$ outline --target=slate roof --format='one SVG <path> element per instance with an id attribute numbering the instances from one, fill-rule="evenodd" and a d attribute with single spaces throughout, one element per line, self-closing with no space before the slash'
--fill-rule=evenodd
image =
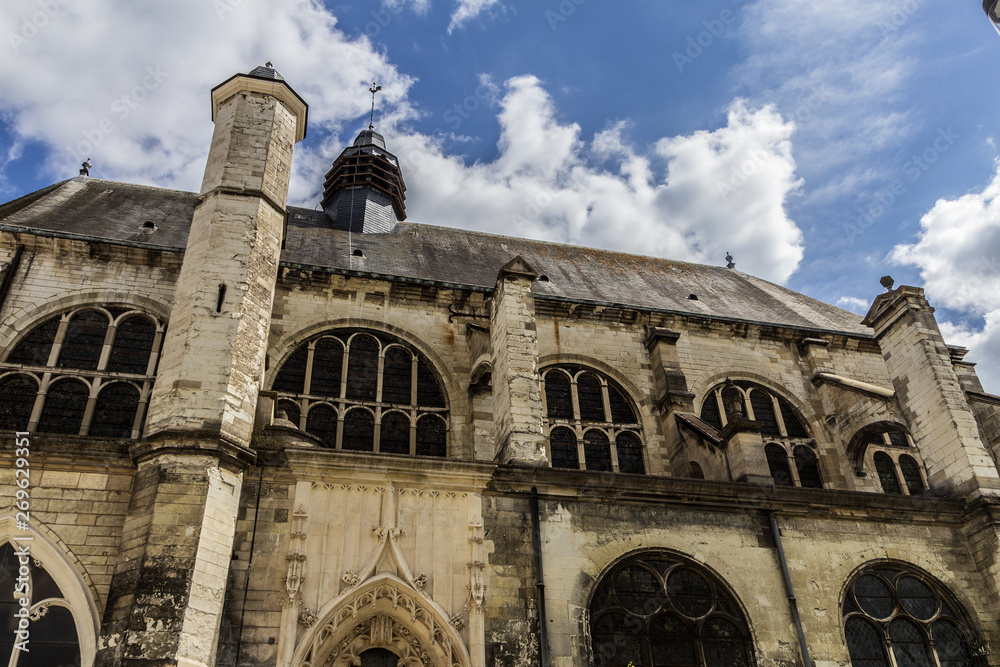
<path id="1" fill-rule="evenodd" d="M 534 283 L 535 295 L 579 302 L 616 305 L 813 330 L 871 337 L 871 330 L 861 324 L 860 316 L 733 269 L 414 223 L 399 223 L 390 234 L 359 235 L 333 229 L 323 212 L 289 206 L 288 235 L 280 263 L 285 267 L 311 268 L 485 290 L 493 289 L 498 270 L 518 254 L 547 280 Z M 78 176 L 0 206 L 0 230 L 100 241 L 116 244 L 179 251 L 184 249 L 197 194 Z M 144 229 L 145 221 L 153 222 L 155 229 Z M 353 250 L 362 250 L 364 257 L 353 256 Z"/>

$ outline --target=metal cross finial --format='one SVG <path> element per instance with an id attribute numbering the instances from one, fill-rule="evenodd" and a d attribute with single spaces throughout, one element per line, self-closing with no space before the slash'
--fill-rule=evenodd
<path id="1" fill-rule="evenodd" d="M 727 269 L 734 269 L 736 265 L 735 265 L 733 256 L 728 252 L 727 253 L 726 257 L 727 263 Z"/>
<path id="2" fill-rule="evenodd" d="M 374 111 L 375 103 L 375 96 L 377 92 L 381 91 L 382 87 L 374 82 L 373 81 L 372 86 L 369 91 L 372 95 L 372 103 L 371 116 L 370 121 L 369 130 L 373 130 Z"/>

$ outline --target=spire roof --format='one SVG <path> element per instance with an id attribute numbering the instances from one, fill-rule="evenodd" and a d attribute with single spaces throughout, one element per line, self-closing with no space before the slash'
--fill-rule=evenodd
<path id="1" fill-rule="evenodd" d="M 267 61 L 264 66 L 258 66 L 249 72 L 249 76 L 279 81 L 284 81 L 283 77 L 274 69 L 270 61 Z"/>

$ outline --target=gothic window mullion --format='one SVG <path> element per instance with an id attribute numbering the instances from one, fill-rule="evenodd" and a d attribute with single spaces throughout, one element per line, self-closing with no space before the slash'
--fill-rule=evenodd
<path id="1" fill-rule="evenodd" d="M 417 424 L 420 415 L 416 408 L 411 408 L 410 413 L 409 447 L 410 455 L 416 455 L 417 429 Z M 416 387 L 414 381 L 412 391 L 416 393 Z M 414 363 L 414 369 L 417 367 Z"/>
<path id="2" fill-rule="evenodd" d="M 578 421 L 573 430 L 576 436 L 577 442 L 577 452 L 579 468 L 586 470 L 586 459 L 584 435 L 582 426 L 581 426 Z M 575 381 L 571 386 L 575 387 Z M 575 400 L 573 405 L 576 405 Z"/>
<path id="3" fill-rule="evenodd" d="M 139 400 L 133 422 L 131 436 L 132 440 L 140 437 L 141 433 L 151 387 L 149 382 L 143 382 Z"/>
<path id="4" fill-rule="evenodd" d="M 78 435 L 86 435 L 89 429 L 93 416 L 96 405 L 98 395 L 103 385 L 103 380 L 99 377 L 93 379 L 90 389 L 91 389 Z"/>
<path id="5" fill-rule="evenodd" d="M 97 370 L 102 371 L 107 369 L 108 361 L 110 357 L 117 329 L 117 323 L 112 323 L 107 329 L 105 333 L 105 338 L 101 350 L 97 366 Z"/>
<path id="6" fill-rule="evenodd" d="M 344 399 L 347 395 L 347 383 L 349 372 L 349 362 L 351 350 L 350 349 L 349 342 L 345 342 L 343 346 L 344 350 L 342 358 L 341 383 L 339 397 Z M 338 426 L 338 435 L 337 448 L 340 449 L 340 434 L 341 428 Z M 340 418 L 342 422 L 342 414 Z"/>
<path id="7" fill-rule="evenodd" d="M 382 346 L 377 359 L 376 384 L 375 402 L 378 404 L 382 403 L 383 399 L 384 370 L 385 362 L 386 347 Z M 378 429 L 376 426 L 376 434 L 375 439 L 378 440 Z"/>
<path id="8" fill-rule="evenodd" d="M 788 463 L 793 485 L 793 486 L 800 487 L 802 486 L 801 480 L 799 475 L 797 461 L 792 450 L 791 452 L 784 442 L 782 445 L 785 446 L 788 459 Z M 783 425 L 779 420 L 779 425 L 783 430 Z"/>
<path id="9" fill-rule="evenodd" d="M 418 390 L 419 368 L 419 360 L 416 355 L 413 355 L 411 362 L 411 380 L 410 387 L 411 391 L 410 404 L 416 406 L 418 403 Z"/>
<path id="10" fill-rule="evenodd" d="M 911 495 L 908 485 L 904 476 L 897 456 L 891 458 L 897 479 L 902 492 L 902 495 L 907 496 Z"/>
<path id="11" fill-rule="evenodd" d="M 756 413 L 753 407 L 749 390 L 745 390 L 741 387 L 737 387 L 741 393 L 741 398 L 743 405 L 744 414 L 748 420 L 756 421 Z"/>
<path id="12" fill-rule="evenodd" d="M 346 413 L 346 406 L 343 401 L 338 401 L 336 405 L 337 422 L 336 433 L 336 441 L 335 448 L 341 451 L 344 431 L 344 420 Z M 342 381 L 342 392 L 346 384 L 346 377 Z M 347 355 L 344 355 L 344 361 L 346 365 Z"/>
<path id="13" fill-rule="evenodd" d="M 311 387 L 312 381 L 313 367 L 315 352 L 315 348 L 318 341 L 312 341 L 308 343 L 307 352 L 307 358 L 305 367 L 305 371 L 303 391 L 306 395 L 312 395 Z"/>
<path id="14" fill-rule="evenodd" d="M 39 390 L 34 403 L 28 425 L 27 430 L 32 432 L 36 430 L 41 417 L 45 399 L 47 395 L 49 387 L 52 381 L 52 372 L 46 372 L 43 375 L 39 384 Z"/>
<path id="15" fill-rule="evenodd" d="M 617 433 L 609 429 L 609 444 L 612 469 L 613 472 L 620 472 L 618 457 L 618 453 L 616 441 L 617 437 Z M 605 396 L 607 396 L 607 390 L 605 385 Z"/>
<path id="16" fill-rule="evenodd" d="M 152 350 L 148 361 L 145 373 L 148 377 L 154 375 L 159 361 L 165 329 L 161 323 L 157 322 L 154 337 Z"/>
<path id="17" fill-rule="evenodd" d="M 713 394 L 717 407 L 720 418 L 720 422 L 723 428 L 728 425 L 728 416 L 726 412 L 724 403 L 721 396 L 721 390 L 715 390 Z"/>
<path id="18" fill-rule="evenodd" d="M 789 437 L 780 404 L 776 396 L 772 394 L 768 393 L 768 396 L 771 401 L 778 428 L 782 438 L 786 438 Z M 795 466 L 793 464 L 793 476 L 797 477 L 795 470 Z"/>
<path id="19" fill-rule="evenodd" d="M 578 426 L 581 422 L 581 413 L 579 403 L 579 399 L 577 381 L 579 374 L 577 376 L 571 377 L 570 386 L 571 398 L 571 402 L 573 410 L 573 419 Z"/>
<path id="20" fill-rule="evenodd" d="M 600 383 L 601 387 L 602 399 L 605 417 L 604 420 L 608 424 L 613 422 L 610 406 L 610 402 L 609 391 L 607 383 L 602 377 Z"/>
<path id="21" fill-rule="evenodd" d="M 68 331 L 70 318 L 73 313 L 64 313 L 61 318 L 59 325 L 46 365 L 48 367 L 55 367 Z"/>
<path id="22" fill-rule="evenodd" d="M 375 424 L 374 422 L 372 451 L 377 453 L 380 452 L 380 443 L 381 425 L 383 413 L 383 409 L 380 407 L 375 407 L 374 414 Z M 377 390 L 377 400 L 380 400 L 381 390 L 381 381 Z M 382 358 L 380 355 L 379 366 L 379 379 L 381 380 L 381 376 Z"/>

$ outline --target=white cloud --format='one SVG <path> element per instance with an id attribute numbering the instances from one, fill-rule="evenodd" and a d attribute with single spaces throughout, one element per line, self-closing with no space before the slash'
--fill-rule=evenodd
<path id="1" fill-rule="evenodd" d="M 912 265 L 920 269 L 927 296 L 932 305 L 952 309 L 959 317 L 985 320 L 984 328 L 979 329 L 962 322 L 942 321 L 941 327 L 948 341 L 969 346 L 971 350 L 969 359 L 980 361 L 980 376 L 986 384 L 1000 389 L 1000 163 L 993 179 L 981 192 L 971 193 L 956 199 L 940 199 L 921 219 L 921 231 L 916 243 L 896 245 L 889 258 L 897 264 Z"/>
<path id="2" fill-rule="evenodd" d="M 843 296 L 838 299 L 836 305 L 839 307 L 861 314 L 865 314 L 870 306 L 869 301 L 865 299 L 851 296 Z"/>
<path id="3" fill-rule="evenodd" d="M 499 7 L 499 0 L 458 0 L 457 6 L 452 15 L 448 30 L 449 35 L 455 29 L 462 26 L 483 13 Z"/>
<path id="4" fill-rule="evenodd" d="M 93 158 L 92 176 L 198 191 L 212 132 L 208 90 L 234 73 L 269 60 L 310 104 L 310 142 L 297 146 L 289 202 L 311 207 L 317 203 L 325 172 L 369 111 L 367 89 L 374 77 L 383 87 L 381 128 L 403 164 L 411 220 L 719 264 L 730 250 L 741 269 L 778 282 L 787 279 L 802 258 L 801 232 L 785 212 L 786 200 L 799 189 L 790 147 L 794 126 L 770 107 L 754 108 L 739 99 L 732 104 L 721 128 L 663 139 L 650 147 L 636 147 L 628 140 L 629 123 L 618 123 L 592 137 L 582 137 L 579 125 L 562 120 L 542 84 L 531 75 L 510 79 L 501 90 L 485 78 L 479 114 L 496 107 L 500 134 L 496 158 L 470 165 L 446 150 L 447 135 L 415 134 L 406 122 L 417 114 L 408 99 L 412 82 L 364 37 L 349 39 L 337 28 L 335 16 L 309 0 L 297 0 L 276 6 L 261 0 L 136 4 L 110 0 L 104 3 L 69 3 L 18 50 L 9 66 L 0 69 L 0 111 L 17 143 L 36 141 L 52 149 L 48 167 L 54 178 L 74 177 L 83 158 Z M 33 0 L 21 0 L 0 19 L 0 35 L 19 28 L 16 17 L 38 10 Z"/>
<path id="5" fill-rule="evenodd" d="M 725 127 L 664 139 L 644 154 L 625 139 L 628 123 L 619 123 L 589 139 L 582 138 L 579 125 L 559 121 L 551 99 L 536 77 L 524 76 L 508 80 L 498 116 L 501 131 L 496 159 L 467 166 L 460 157 L 447 154 L 440 138 L 400 131 L 387 132 L 388 147 L 400 157 L 408 187 L 407 209 L 411 220 L 721 265 L 727 250 L 735 254 L 741 270 L 782 282 L 795 270 L 802 256 L 801 232 L 783 210 L 787 198 L 798 189 L 790 138 L 794 128 L 770 108 L 752 110 L 740 99 L 730 106 Z"/>

